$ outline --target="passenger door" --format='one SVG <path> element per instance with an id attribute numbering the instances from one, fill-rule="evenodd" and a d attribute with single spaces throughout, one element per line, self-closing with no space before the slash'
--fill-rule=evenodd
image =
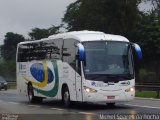
<path id="1" fill-rule="evenodd" d="M 76 82 L 76 61 L 75 57 L 76 55 L 75 51 L 76 53 L 75 48 L 75 41 L 77 40 L 71 39 L 64 39 L 63 51 L 62 53 L 63 69 L 63 77 L 65 80 L 65 84 L 66 82 L 69 88 L 70 95 L 70 99 L 74 101 L 77 101 Z"/>
<path id="2" fill-rule="evenodd" d="M 76 78 L 76 91 L 77 101 L 82 101 L 82 80 L 81 71 L 81 67 L 79 59 L 77 55 L 75 56 L 77 56 L 76 59 L 76 73 L 75 78 L 76 76 L 75 80 Z M 76 48 L 76 52 L 78 55 L 78 48 Z"/>

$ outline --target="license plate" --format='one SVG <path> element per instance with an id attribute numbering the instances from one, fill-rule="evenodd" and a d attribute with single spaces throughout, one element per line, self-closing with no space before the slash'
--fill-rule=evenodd
<path id="1" fill-rule="evenodd" d="M 115 96 L 107 96 L 107 99 L 115 99 Z"/>

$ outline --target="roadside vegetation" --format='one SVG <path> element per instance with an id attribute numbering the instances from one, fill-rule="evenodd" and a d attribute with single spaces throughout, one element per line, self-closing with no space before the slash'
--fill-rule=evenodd
<path id="1" fill-rule="evenodd" d="M 160 99 L 160 95 L 158 98 L 157 96 L 157 92 L 155 91 L 137 91 L 135 95 L 136 97 L 149 98 L 155 98 Z"/>
<path id="2" fill-rule="evenodd" d="M 143 60 L 139 63 L 135 60 L 136 76 L 136 83 L 142 84 L 145 82 L 160 82 L 160 0 L 78 0 L 68 6 L 64 15 L 62 19 L 62 23 L 58 26 L 53 25 L 48 28 L 40 28 L 34 27 L 28 34 L 30 38 L 25 38 L 24 36 L 17 33 L 11 32 L 6 33 L 4 41 L 4 44 L 0 46 L 0 76 L 2 76 L 7 80 L 15 80 L 16 74 L 16 68 L 15 64 L 16 56 L 16 48 L 18 43 L 24 41 L 41 39 L 49 36 L 53 34 L 60 33 L 63 28 L 67 31 L 89 30 L 100 31 L 111 34 L 117 34 L 122 35 L 128 38 L 131 42 L 135 42 L 139 44 L 142 48 L 143 54 Z M 143 3 L 143 4 L 148 2 L 152 5 L 151 9 L 148 11 L 144 11 L 139 9 L 139 5 Z M 135 94 L 137 95 L 141 95 L 141 91 Z"/>

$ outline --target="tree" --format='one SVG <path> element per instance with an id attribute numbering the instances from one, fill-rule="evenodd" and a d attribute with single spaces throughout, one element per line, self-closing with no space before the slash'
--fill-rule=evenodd
<path id="1" fill-rule="evenodd" d="M 44 38 L 48 36 L 48 31 L 46 29 L 34 28 L 33 27 L 32 32 L 29 33 L 29 37 L 30 36 L 32 40 L 38 40 L 42 38 Z"/>
<path id="2" fill-rule="evenodd" d="M 142 23 L 138 26 L 136 36 L 138 40 L 137 41 L 140 45 L 141 43 L 142 48 L 144 52 L 144 56 L 146 61 L 152 61 L 158 59 L 159 59 L 160 53 L 160 33 L 159 35 L 160 31 L 160 23 L 158 22 L 157 21 L 157 17 L 155 13 L 156 11 L 154 10 L 152 11 L 150 11 L 152 12 L 148 14 L 144 14 Z"/>
<path id="3" fill-rule="evenodd" d="M 83 29 L 91 30 L 102 31 L 106 33 L 117 34 L 123 35 L 129 38 L 133 37 L 132 36 L 132 30 L 134 30 L 139 22 L 139 18 L 140 19 L 138 7 L 137 7 L 140 1 L 141 0 L 77 0 L 77 1 L 69 5 L 63 19 L 62 18 L 63 22 L 64 22 L 68 24 L 68 28 L 67 26 L 68 31 L 79 30 L 85 30 Z"/>
<path id="4" fill-rule="evenodd" d="M 47 29 L 33 28 L 31 32 L 28 34 L 31 38 L 31 40 L 39 40 L 43 38 L 46 38 L 51 35 L 59 33 L 59 30 L 61 26 L 54 26 L 53 24 L 53 26 Z"/>
<path id="5" fill-rule="evenodd" d="M 25 41 L 25 39 L 22 35 L 11 32 L 7 32 L 9 33 L 6 33 L 4 41 L 4 45 L 2 45 L 1 49 L 1 53 L 4 60 L 15 60 L 16 55 L 17 45 L 19 42 Z"/>
<path id="6" fill-rule="evenodd" d="M 160 23 L 160 0 L 141 0 L 144 2 L 150 2 L 153 6 L 153 8 L 151 12 L 153 12 L 154 11 L 156 16 L 156 20 Z"/>
<path id="7" fill-rule="evenodd" d="M 136 32 L 137 42 L 141 45 L 143 53 L 143 66 L 147 69 L 153 73 L 155 73 L 155 78 L 151 81 L 155 80 L 158 81 L 160 78 L 160 22 L 158 21 L 157 20 L 157 15 L 154 13 L 158 12 L 156 10 L 152 10 L 151 12 L 147 14 L 143 14 L 143 20 L 141 24 L 138 27 Z"/>
<path id="8" fill-rule="evenodd" d="M 15 80 L 16 74 L 16 60 L 15 62 L 16 55 L 17 45 L 20 41 L 21 42 L 25 41 L 25 39 L 22 35 L 11 32 L 7 32 L 9 33 L 6 33 L 4 41 L 4 45 L 1 46 L 1 56 L 3 59 L 4 60 L 0 62 L 0 76 L 6 77 L 5 78 L 5 79 L 10 80 Z"/>

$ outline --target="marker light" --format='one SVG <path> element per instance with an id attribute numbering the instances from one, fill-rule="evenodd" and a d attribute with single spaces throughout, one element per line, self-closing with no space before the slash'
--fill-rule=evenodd
<path id="1" fill-rule="evenodd" d="M 90 93 L 94 93 L 98 91 L 97 90 L 87 87 L 88 86 L 83 86 L 85 90 L 85 91 L 89 93 L 90 91 Z"/>

